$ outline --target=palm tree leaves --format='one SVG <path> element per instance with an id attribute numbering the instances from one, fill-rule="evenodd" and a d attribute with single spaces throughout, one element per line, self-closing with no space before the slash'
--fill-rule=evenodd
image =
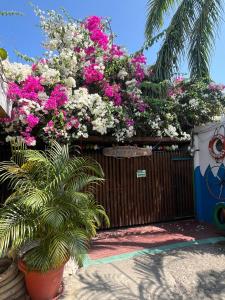
<path id="1" fill-rule="evenodd" d="M 6 252 L 10 244 L 12 248 L 16 249 L 24 244 L 28 240 L 30 240 L 34 238 L 36 226 L 35 219 L 32 213 L 30 213 L 26 210 L 26 207 L 22 206 L 13 203 L 5 206 L 0 210 L 0 256 Z M 30 217 L 27 216 L 28 212 Z"/>
<path id="2" fill-rule="evenodd" d="M 56 233 L 50 237 L 45 237 L 44 239 L 40 240 L 38 244 L 26 254 L 25 260 L 27 264 L 31 270 L 41 270 L 43 273 L 51 269 L 57 268 L 62 266 L 62 264 L 66 263 L 70 257 L 74 258 L 79 264 L 81 264 L 87 252 L 89 245 L 89 239 L 84 229 L 75 228 L 75 229 L 63 231 Z M 45 254 L 48 253 L 48 256 Z"/>
<path id="3" fill-rule="evenodd" d="M 167 12 L 175 3 L 177 7 L 176 11 L 171 20 L 168 27 L 166 28 L 161 48 L 160 48 L 155 66 L 155 76 L 157 80 L 169 79 L 178 68 L 180 55 L 185 54 L 185 47 L 188 46 L 189 50 L 188 55 L 189 61 L 189 65 L 191 72 L 191 78 L 209 76 L 209 59 L 219 21 L 221 20 L 221 13 L 223 10 L 221 0 L 182 0 L 176 1 L 168 0 L 164 1 L 160 0 L 148 0 L 148 15 L 146 23 L 146 35 L 147 41 L 152 39 L 153 33 L 158 32 L 162 28 L 164 17 Z"/>
<path id="4" fill-rule="evenodd" d="M 149 0 L 147 5 L 148 9 L 147 7 L 148 12 L 146 25 L 145 30 L 146 35 L 150 40 L 155 30 L 159 30 L 163 25 L 163 21 L 164 13 L 166 13 L 170 7 L 172 7 L 175 3 L 177 1 L 173 0 Z"/>
<path id="5" fill-rule="evenodd" d="M 194 1 L 187 0 L 183 0 L 173 17 L 166 31 L 165 37 L 162 45 L 158 54 L 157 60 L 155 66 L 155 77 L 165 79 L 170 78 L 174 72 L 174 70 L 178 70 L 178 60 L 181 53 L 184 53 L 184 48 L 187 36 L 190 33 L 195 11 L 194 8 Z"/>
<path id="6" fill-rule="evenodd" d="M 88 242 L 91 237 L 96 234 L 96 228 L 100 225 L 103 218 L 107 224 L 109 221 L 102 206 L 97 205 L 93 195 L 88 187 L 103 181 L 103 172 L 101 166 L 96 162 L 88 158 L 82 157 L 69 157 L 69 153 L 68 146 L 61 146 L 55 142 L 46 152 L 26 149 L 21 146 L 15 145 L 12 147 L 13 155 L 17 163 L 13 161 L 0 163 L 0 180 L 4 181 L 10 180 L 14 191 L 8 199 L 0 212 L 0 253 L 5 252 L 10 245 L 13 250 L 16 250 L 26 242 L 34 240 L 38 240 L 38 244 L 26 255 L 26 261 L 29 267 L 36 270 L 45 271 L 58 266 L 64 263 L 72 255 L 80 264 L 88 247 Z"/>
<path id="7" fill-rule="evenodd" d="M 40 211 L 39 219 L 40 223 L 47 227 L 51 227 L 56 231 L 57 231 L 64 227 L 68 218 L 70 218 L 71 211 L 68 210 L 67 207 L 62 207 L 62 205 L 58 206 L 60 205 L 55 204 L 55 206 L 49 206 L 41 208 L 40 207 L 39 213 Z"/>
<path id="8" fill-rule="evenodd" d="M 11 146 L 12 158 L 11 158 L 17 165 L 22 166 L 24 163 L 25 162 L 24 153 L 23 151 L 27 149 L 26 145 L 22 140 L 18 138 L 14 138 L 11 142 Z"/>
<path id="9" fill-rule="evenodd" d="M 211 51 L 215 37 L 218 26 L 218 24 L 221 19 L 222 11 L 223 11 L 222 2 L 218 0 L 204 0 L 198 2 L 198 10 L 199 12 L 198 17 L 194 23 L 192 31 L 190 35 L 190 46 L 188 55 L 189 57 L 189 65 L 191 72 L 191 77 L 209 77 L 209 63 Z"/>
<path id="10" fill-rule="evenodd" d="M 4 182 L 8 182 L 10 188 L 12 187 L 16 188 L 18 184 L 19 186 L 23 180 L 24 177 L 26 177 L 26 172 L 13 161 L 6 162 L 2 161 L 4 162 L 0 162 L 0 183 Z"/>

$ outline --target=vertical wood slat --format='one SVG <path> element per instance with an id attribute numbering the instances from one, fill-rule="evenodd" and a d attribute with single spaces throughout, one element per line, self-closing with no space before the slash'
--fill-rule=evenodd
<path id="1" fill-rule="evenodd" d="M 98 160 L 101 164 L 105 173 L 106 179 L 106 185 L 100 186 L 96 194 L 97 201 L 104 206 L 110 218 L 111 228 L 127 226 L 140 225 L 157 222 L 173 220 L 187 217 L 194 216 L 193 182 L 192 175 L 193 161 L 188 157 L 186 153 L 181 151 L 171 152 L 160 152 L 153 152 L 152 157 L 143 157 L 118 159 L 111 157 L 104 157 L 101 153 L 95 154 L 89 153 L 88 155 Z M 136 175 L 137 170 L 146 170 L 147 178 L 137 178 Z"/>

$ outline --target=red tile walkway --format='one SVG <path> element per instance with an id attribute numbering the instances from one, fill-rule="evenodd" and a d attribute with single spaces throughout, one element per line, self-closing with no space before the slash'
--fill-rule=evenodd
<path id="1" fill-rule="evenodd" d="M 205 239 L 213 237 L 221 236 L 222 233 L 217 230 L 212 226 L 207 224 L 197 222 L 193 220 L 189 220 L 187 221 L 183 221 L 159 224 L 132 228 L 113 230 L 99 232 L 96 238 L 92 241 L 92 245 L 89 256 L 92 260 L 131 252 L 146 249 L 154 248 L 159 246 L 183 242 Z"/>

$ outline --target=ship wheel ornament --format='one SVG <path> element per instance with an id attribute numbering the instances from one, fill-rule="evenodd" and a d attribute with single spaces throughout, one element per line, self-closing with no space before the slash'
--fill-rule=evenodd
<path id="1" fill-rule="evenodd" d="M 215 159 L 217 161 L 223 161 L 223 160 L 225 157 L 225 129 L 223 125 L 220 126 L 220 127 L 216 129 L 212 138 L 210 139 L 208 147 L 211 157 Z M 222 128 L 224 132 L 224 134 L 221 134 L 220 132 Z"/>
<path id="2" fill-rule="evenodd" d="M 224 201 L 225 199 L 225 168 L 223 164 L 219 164 L 221 165 L 216 165 L 208 168 L 206 172 L 206 182 L 208 190 L 211 195 L 214 198 L 218 200 Z"/>

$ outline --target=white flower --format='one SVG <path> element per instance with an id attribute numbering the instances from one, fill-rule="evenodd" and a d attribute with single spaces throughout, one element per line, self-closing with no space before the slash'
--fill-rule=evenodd
<path id="1" fill-rule="evenodd" d="M 31 66 L 27 65 L 28 64 L 15 63 L 11 63 L 7 60 L 6 60 L 2 62 L 4 73 L 5 76 L 7 80 L 12 81 L 16 81 L 20 83 L 20 82 L 25 80 L 27 77 L 27 76 L 31 75 L 32 69 L 31 71 Z"/>
<path id="2" fill-rule="evenodd" d="M 72 77 L 68 77 L 68 78 L 64 80 L 65 85 L 69 88 L 75 88 L 76 86 L 76 82 L 74 78 Z"/>
<path id="3" fill-rule="evenodd" d="M 39 92 L 38 94 L 38 98 L 43 101 L 47 100 L 48 99 L 48 95 L 44 92 Z"/>
<path id="4" fill-rule="evenodd" d="M 8 135 L 5 140 L 7 141 L 5 142 L 10 142 L 14 140 L 15 138 L 11 136 Z"/>
<path id="5" fill-rule="evenodd" d="M 46 85 L 53 85 L 59 82 L 60 80 L 60 72 L 58 70 L 50 68 L 47 68 L 45 67 L 46 70 L 41 74 L 41 84 Z"/>
<path id="6" fill-rule="evenodd" d="M 179 148 L 178 145 L 171 145 L 171 150 L 175 151 L 176 150 Z"/>
<path id="7" fill-rule="evenodd" d="M 191 138 L 190 134 L 185 133 L 187 132 L 182 132 L 181 140 L 190 140 Z"/>
<path id="8" fill-rule="evenodd" d="M 178 133 L 176 127 L 175 127 L 172 125 L 168 125 L 168 128 L 165 128 L 164 131 L 167 136 L 171 137 L 171 138 L 179 136 L 178 135 Z"/>
<path id="9" fill-rule="evenodd" d="M 124 80 L 128 75 L 128 73 L 124 68 L 122 69 L 118 72 L 117 77 L 122 80 Z"/>
<path id="10" fill-rule="evenodd" d="M 133 80 L 127 81 L 124 83 L 128 86 L 136 86 L 137 84 L 137 80 L 135 79 L 131 79 Z"/>
<path id="11" fill-rule="evenodd" d="M 189 100 L 189 105 L 194 108 L 195 108 L 199 105 L 199 101 L 196 99 L 193 98 Z"/>

